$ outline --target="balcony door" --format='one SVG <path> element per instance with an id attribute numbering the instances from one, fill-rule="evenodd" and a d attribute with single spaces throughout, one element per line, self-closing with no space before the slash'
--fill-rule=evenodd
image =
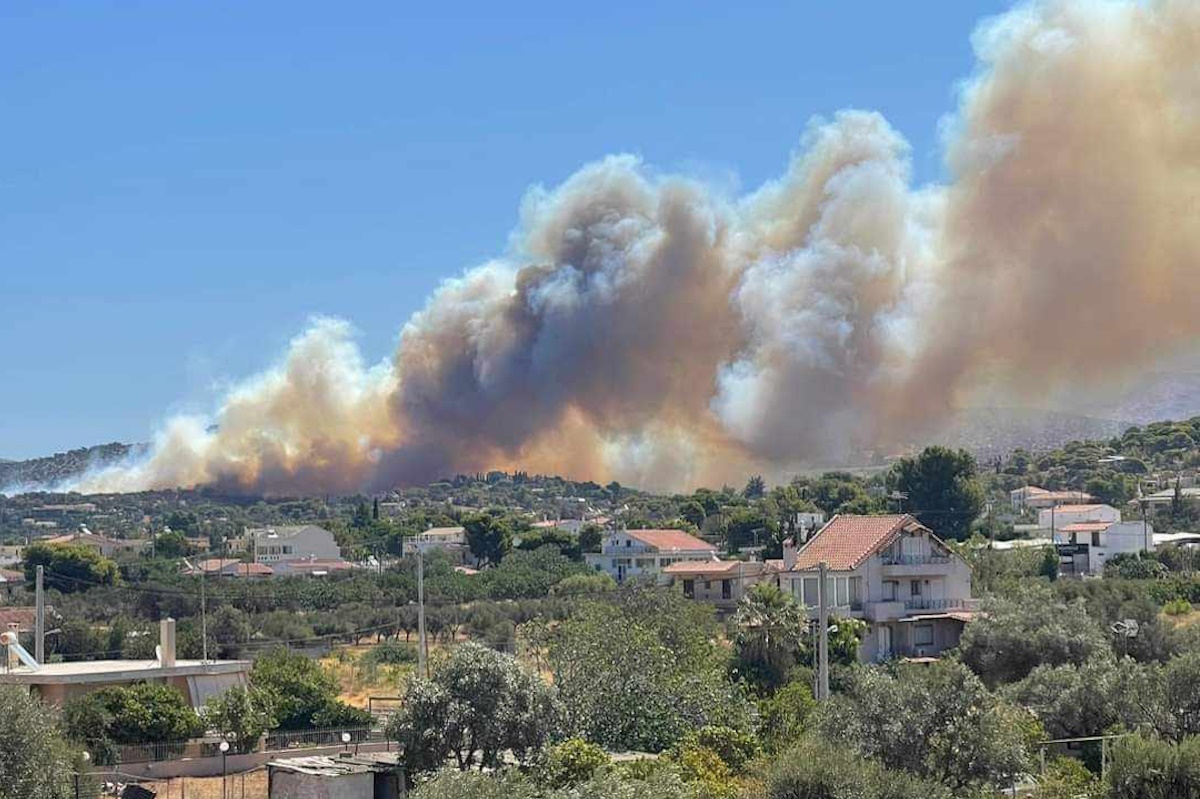
<path id="1" fill-rule="evenodd" d="M 878 644 L 878 653 L 879 659 L 889 659 L 892 654 L 892 628 L 886 625 L 882 625 L 877 628 Z"/>

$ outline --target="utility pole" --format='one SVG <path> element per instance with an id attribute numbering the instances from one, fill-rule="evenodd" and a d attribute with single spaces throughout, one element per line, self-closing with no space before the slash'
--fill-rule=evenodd
<path id="1" fill-rule="evenodd" d="M 418 537 L 417 543 L 418 561 L 418 604 L 419 656 L 418 672 L 423 678 L 428 678 L 426 623 L 425 616 L 424 593 L 423 544 Z"/>
<path id="2" fill-rule="evenodd" d="M 39 665 L 43 665 L 45 661 L 45 609 L 44 586 L 44 567 L 40 564 L 36 569 L 35 603 L 36 607 L 35 634 L 35 659 Z"/>
<path id="3" fill-rule="evenodd" d="M 208 664 L 207 621 L 206 614 L 205 563 L 200 561 L 201 612 L 202 622 L 202 663 Z"/>
<path id="4" fill-rule="evenodd" d="M 828 627 L 828 605 L 827 586 L 828 564 L 823 561 L 818 564 L 818 658 L 818 668 L 817 701 L 826 701 L 829 697 Z"/>

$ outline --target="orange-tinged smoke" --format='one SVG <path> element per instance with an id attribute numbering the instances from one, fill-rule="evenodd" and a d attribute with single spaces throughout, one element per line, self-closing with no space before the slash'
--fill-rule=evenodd
<path id="1" fill-rule="evenodd" d="M 731 198 L 691 178 L 657 175 L 627 155 L 589 165 L 554 190 L 536 189 L 526 198 L 511 252 L 445 283 L 405 326 L 392 361 L 368 369 L 343 322 L 320 319 L 296 339 L 280 365 L 231 392 L 212 419 L 176 418 L 160 433 L 148 458 L 85 476 L 79 490 L 122 490 L 215 484 L 280 493 L 381 488 L 463 471 L 510 467 L 669 489 L 737 479 L 753 468 L 772 475 L 855 451 L 914 439 L 983 385 L 1008 394 L 1047 393 L 1064 382 L 1097 383 L 1193 345 L 1200 336 L 1200 66 L 1200 3 L 1065 0 L 1024 5 L 979 27 L 974 39 L 979 64 L 946 128 L 947 184 L 913 187 L 907 143 L 877 114 L 850 110 L 811 124 L 784 176 L 744 198 Z"/>

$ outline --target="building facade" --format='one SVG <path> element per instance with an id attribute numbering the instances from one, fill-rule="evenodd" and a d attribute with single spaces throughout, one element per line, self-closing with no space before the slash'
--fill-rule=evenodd
<path id="1" fill-rule="evenodd" d="M 680 586 L 685 597 L 714 605 L 723 609 L 733 609 L 754 584 L 773 579 L 775 573 L 766 563 L 759 561 L 708 560 L 704 561 L 681 561 L 666 566 L 662 571 L 672 584 Z"/>
<path id="2" fill-rule="evenodd" d="M 910 514 L 882 516 L 836 515 L 802 547 L 784 546 L 784 571 L 779 574 L 780 587 L 806 606 L 814 617 L 818 603 L 819 567 L 822 562 L 828 567 L 826 593 L 831 616 L 861 619 L 868 623 L 868 632 L 860 648 L 860 659 L 867 663 L 897 658 L 931 658 L 956 645 L 965 624 L 971 620 L 979 605 L 971 595 L 971 575 L 967 563 Z"/>
<path id="3" fill-rule="evenodd" d="M 668 584 L 672 578 L 663 572 L 669 565 L 686 561 L 711 561 L 717 558 L 718 547 L 680 530 L 640 529 L 614 531 L 605 536 L 600 553 L 586 553 L 585 561 L 595 569 L 609 573 L 619 584 L 628 579 L 649 579 L 661 584 Z"/>
<path id="4" fill-rule="evenodd" d="M 341 553 L 332 533 L 315 525 L 284 525 L 264 528 L 247 528 L 244 535 L 247 551 L 253 553 L 254 562 L 267 565 L 287 561 L 320 559 L 341 560 Z"/>

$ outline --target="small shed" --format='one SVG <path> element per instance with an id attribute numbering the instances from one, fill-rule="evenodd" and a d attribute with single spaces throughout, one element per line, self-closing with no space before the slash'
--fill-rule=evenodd
<path id="1" fill-rule="evenodd" d="M 405 780 L 398 753 L 379 753 L 353 754 L 346 752 L 336 756 L 309 756 L 272 761 L 268 763 L 268 794 L 271 799 L 399 799 L 405 795 Z"/>

